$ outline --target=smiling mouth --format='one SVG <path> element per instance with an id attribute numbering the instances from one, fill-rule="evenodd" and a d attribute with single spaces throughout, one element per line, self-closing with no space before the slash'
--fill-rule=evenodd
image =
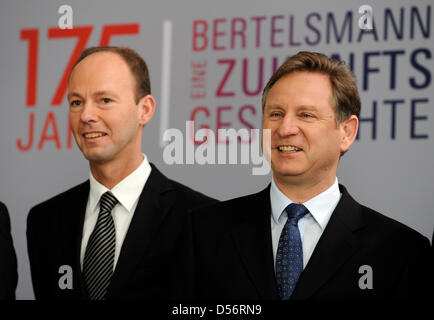
<path id="1" fill-rule="evenodd" d="M 293 146 L 278 146 L 278 150 L 285 153 L 292 153 L 300 151 L 304 151 L 302 150 L 304 149 Z"/>
<path id="2" fill-rule="evenodd" d="M 107 134 L 100 132 L 96 132 L 92 133 L 87 133 L 82 135 L 87 139 L 92 139 L 104 136 Z"/>

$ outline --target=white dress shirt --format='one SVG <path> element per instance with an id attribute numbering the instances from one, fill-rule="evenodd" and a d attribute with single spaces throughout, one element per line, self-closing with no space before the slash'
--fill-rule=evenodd
<path id="1" fill-rule="evenodd" d="M 338 181 L 336 177 L 334 184 L 322 193 L 302 204 L 310 211 L 298 221 L 298 226 L 302 242 L 303 254 L 303 269 L 305 268 L 332 214 L 340 199 L 341 195 L 338 185 Z M 272 208 L 271 222 L 272 244 L 273 248 L 274 266 L 276 265 L 276 257 L 280 235 L 287 220 L 287 213 L 285 209 L 288 205 L 294 202 L 281 192 L 275 183 L 273 178 L 270 190 L 271 210 Z"/>
<path id="2" fill-rule="evenodd" d="M 122 245 L 138 203 L 139 197 L 148 178 L 151 172 L 151 167 L 145 155 L 143 154 L 144 159 L 140 166 L 110 190 L 119 202 L 112 210 L 112 215 L 114 223 L 116 235 L 116 240 L 114 264 L 113 269 L 116 266 Z M 85 215 L 81 247 L 81 257 L 80 255 L 81 268 L 83 268 L 83 263 L 85 252 L 89 238 L 96 224 L 99 213 L 99 201 L 102 195 L 109 189 L 102 185 L 93 176 L 90 172 L 90 190 Z"/>

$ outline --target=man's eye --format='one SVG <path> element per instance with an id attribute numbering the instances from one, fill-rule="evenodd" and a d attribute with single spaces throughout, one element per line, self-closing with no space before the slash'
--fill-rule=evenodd
<path id="1" fill-rule="evenodd" d="M 111 102 L 113 101 L 109 98 L 102 98 L 102 102 L 106 104 Z"/>
<path id="2" fill-rule="evenodd" d="M 277 112 L 274 112 L 270 114 L 270 117 L 273 118 L 277 118 L 281 116 L 281 114 Z"/>
<path id="3" fill-rule="evenodd" d="M 81 105 L 81 101 L 79 100 L 74 100 L 70 102 L 70 106 L 80 106 Z"/>
<path id="4" fill-rule="evenodd" d="M 312 115 L 307 113 L 303 113 L 302 116 L 304 118 L 312 118 L 313 116 Z"/>

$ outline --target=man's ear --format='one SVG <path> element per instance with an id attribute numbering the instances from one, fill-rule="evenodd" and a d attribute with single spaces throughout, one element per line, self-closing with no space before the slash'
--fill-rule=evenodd
<path id="1" fill-rule="evenodd" d="M 156 105 L 156 102 L 152 95 L 149 94 L 141 98 L 138 104 L 139 110 L 139 124 L 144 126 L 150 121 L 154 114 Z"/>
<path id="2" fill-rule="evenodd" d="M 358 129 L 359 124 L 359 120 L 357 116 L 353 115 L 347 119 L 342 121 L 339 125 L 342 133 L 341 144 L 341 152 L 346 152 L 354 141 L 356 137 Z"/>

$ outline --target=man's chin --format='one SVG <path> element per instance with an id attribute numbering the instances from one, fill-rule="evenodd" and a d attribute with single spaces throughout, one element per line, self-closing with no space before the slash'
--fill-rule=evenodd
<path id="1" fill-rule="evenodd" d="M 304 170 L 293 168 L 286 168 L 284 169 L 280 168 L 277 170 L 278 169 L 273 169 L 273 174 L 274 178 L 282 183 L 297 184 L 305 179 Z"/>
<path id="2" fill-rule="evenodd" d="M 278 175 L 284 177 L 295 177 L 300 175 L 303 174 L 304 170 L 293 165 L 284 165 L 272 163 L 271 167 L 275 175 L 277 174 Z"/>
<path id="3" fill-rule="evenodd" d="M 296 172 L 292 171 L 290 172 L 287 171 L 283 172 L 278 172 L 273 175 L 276 176 L 283 180 L 294 180 L 298 179 L 303 175 L 302 172 Z"/>
<path id="4" fill-rule="evenodd" d="M 83 152 L 84 157 L 90 162 L 95 163 L 104 163 L 110 160 L 111 158 L 108 154 L 99 152 Z"/>

